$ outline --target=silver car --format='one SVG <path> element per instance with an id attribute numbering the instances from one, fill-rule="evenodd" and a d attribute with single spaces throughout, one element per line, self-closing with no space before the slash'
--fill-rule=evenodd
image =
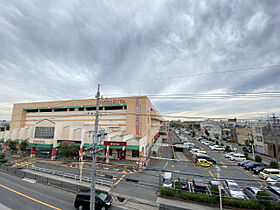
<path id="1" fill-rule="evenodd" d="M 247 198 L 236 182 L 231 180 L 225 180 L 225 187 L 227 190 L 230 197 L 238 199 L 247 199 Z"/>

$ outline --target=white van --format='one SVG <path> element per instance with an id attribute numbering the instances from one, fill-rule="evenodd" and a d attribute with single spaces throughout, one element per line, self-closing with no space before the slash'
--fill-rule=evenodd
<path id="1" fill-rule="evenodd" d="M 163 187 L 172 188 L 173 184 L 172 186 L 172 173 L 170 172 L 166 172 L 164 173 L 163 182 Z"/>
<path id="2" fill-rule="evenodd" d="M 245 155 L 238 153 L 234 154 L 233 153 L 230 157 L 229 155 L 229 159 L 235 161 L 240 162 L 244 160 L 246 160 L 246 159 Z"/>
<path id="3" fill-rule="evenodd" d="M 276 175 L 280 175 L 280 170 L 278 169 L 266 168 L 268 169 L 264 169 L 261 173 L 260 171 L 260 177 L 264 179 L 266 179 L 272 176 Z"/>

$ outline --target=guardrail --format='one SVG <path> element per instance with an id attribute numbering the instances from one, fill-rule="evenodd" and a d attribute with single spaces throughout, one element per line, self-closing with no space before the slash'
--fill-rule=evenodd
<path id="1" fill-rule="evenodd" d="M 49 174 L 63 177 L 68 178 L 70 178 L 76 180 L 80 180 L 80 175 L 73 174 L 62 171 L 51 169 L 37 167 L 33 165 L 27 165 L 27 169 L 32 169 L 30 170 L 38 171 L 40 172 Z M 111 181 L 106 180 L 102 179 L 95 179 L 96 184 L 103 185 L 105 185 L 111 187 L 113 186 L 113 182 Z M 88 182 L 91 183 L 91 177 L 82 176 L 82 181 Z"/>

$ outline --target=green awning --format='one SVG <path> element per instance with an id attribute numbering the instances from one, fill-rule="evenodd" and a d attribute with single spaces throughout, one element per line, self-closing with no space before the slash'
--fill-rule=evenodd
<path id="1" fill-rule="evenodd" d="M 125 149 L 130 150 L 139 150 L 139 146 L 131 145 L 127 145 L 125 148 Z"/>
<path id="2" fill-rule="evenodd" d="M 11 141 L 11 139 L 7 139 L 6 141 L 9 142 L 7 141 Z"/>
<path id="3" fill-rule="evenodd" d="M 110 146 L 110 149 L 122 149 L 122 146 Z"/>
<path id="4" fill-rule="evenodd" d="M 15 141 L 13 142 L 19 143 L 19 139 L 16 139 L 12 141 Z"/>
<path id="5" fill-rule="evenodd" d="M 1 142 L 4 142 L 4 138 L 1 138 Z"/>
<path id="6" fill-rule="evenodd" d="M 38 148 L 51 149 L 53 148 L 53 144 L 41 144 L 29 143 L 29 147 L 34 147 Z"/>

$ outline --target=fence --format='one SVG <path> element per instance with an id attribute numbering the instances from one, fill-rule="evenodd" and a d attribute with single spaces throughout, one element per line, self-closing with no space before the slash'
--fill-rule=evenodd
<path id="1" fill-rule="evenodd" d="M 77 184 L 64 181 L 53 178 L 46 177 L 42 175 L 39 175 L 24 171 L 20 170 L 22 169 L 13 168 L 6 166 L 3 164 L 0 165 L 0 170 L 8 172 L 21 178 L 27 178 L 35 180 L 39 183 L 50 185 L 54 186 L 61 189 L 73 192 L 77 192 L 80 190 L 84 190 L 85 188 L 90 189 L 86 187 L 78 184 Z M 28 166 L 27 168 L 37 171 L 46 173 L 47 174 L 55 175 L 76 180 L 79 180 L 80 176 L 78 175 L 67 173 L 60 171 L 47 169 L 43 168 Z M 111 181 L 100 179 L 96 179 L 96 184 L 103 185 L 105 185 L 111 187 L 113 186 L 113 182 Z M 89 177 L 82 177 L 82 181 L 88 182 L 89 183 L 91 182 L 91 178 Z"/>

